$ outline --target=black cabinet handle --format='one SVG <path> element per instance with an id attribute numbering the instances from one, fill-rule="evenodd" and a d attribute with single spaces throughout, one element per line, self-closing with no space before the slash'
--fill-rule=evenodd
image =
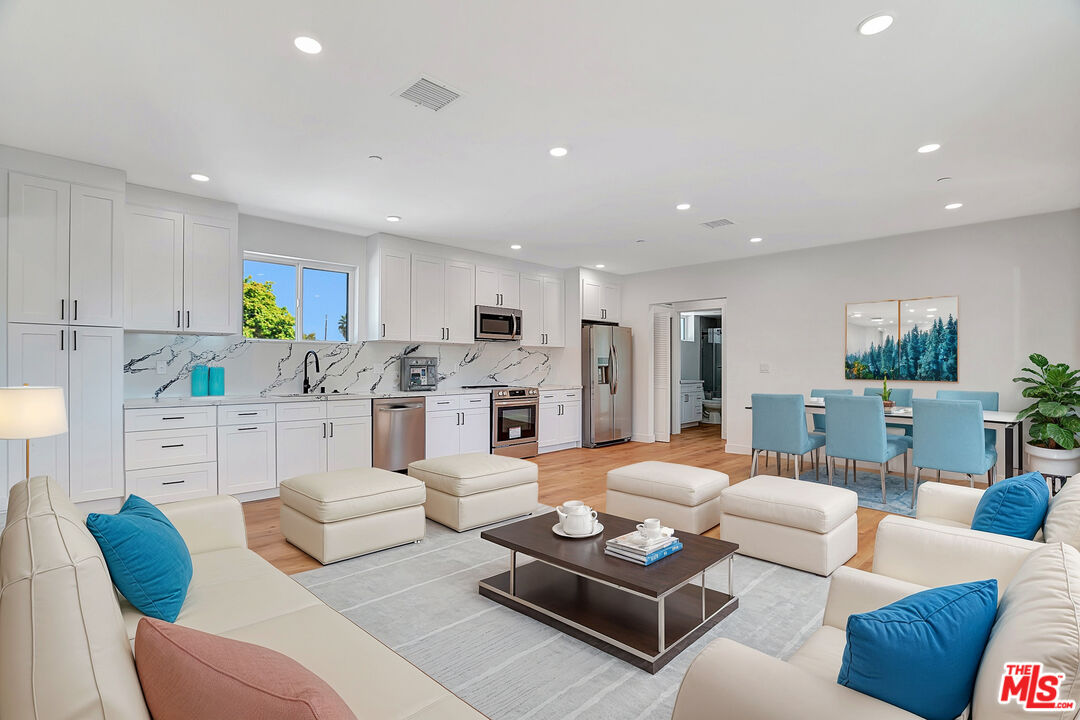
<path id="1" fill-rule="evenodd" d="M 175 485 L 182 484 L 186 482 L 186 480 L 176 480 L 174 481 L 170 481 L 162 482 L 163 487 L 164 486 L 171 485 Z"/>
<path id="2" fill-rule="evenodd" d="M 186 325 L 189 329 L 190 328 L 191 324 L 190 310 L 186 311 Z"/>
<path id="3" fill-rule="evenodd" d="M 258 412 L 256 411 L 252 411 L 248 412 L 242 412 L 236 414 L 239 416 L 254 416 L 258 414 Z"/>
<path id="4" fill-rule="evenodd" d="M 173 448 L 184 447 L 184 446 L 183 442 L 179 444 L 174 444 L 162 445 L 161 447 L 162 449 Z"/>
<path id="5" fill-rule="evenodd" d="M 323 439 L 327 438 L 327 423 L 323 422 L 325 423 L 322 423 L 323 431 Z"/>
<path id="6" fill-rule="evenodd" d="M 77 320 L 78 318 L 78 302 L 76 298 L 74 301 L 73 299 L 73 320 Z"/>
<path id="7" fill-rule="evenodd" d="M 381 327 L 382 331 L 381 336 L 385 338 L 386 334 L 386 324 L 382 323 Z"/>
<path id="8" fill-rule="evenodd" d="M 73 330 L 73 342 L 72 349 L 73 351 L 77 351 L 77 330 Z"/>
<path id="9" fill-rule="evenodd" d="M 238 431 L 245 431 L 256 430 L 259 428 L 256 426 L 248 426 L 246 427 L 240 427 L 239 426 Z"/>
<path id="10" fill-rule="evenodd" d="M 177 311 L 177 322 L 176 326 L 177 328 L 181 328 L 181 311 L 179 308 Z"/>
<path id="11" fill-rule="evenodd" d="M 330 429 L 330 438 L 334 438 L 334 424 L 335 423 L 331 422 L 329 423 Z"/>
<path id="12" fill-rule="evenodd" d="M 65 300 L 62 298 L 60 301 L 60 319 L 63 320 L 65 316 Z"/>
<path id="13" fill-rule="evenodd" d="M 185 416 L 169 416 L 168 417 L 164 417 L 160 418 L 164 421 L 179 420 L 185 419 Z"/>
<path id="14" fill-rule="evenodd" d="M 60 351 L 64 351 L 64 331 L 63 328 L 60 332 Z"/>

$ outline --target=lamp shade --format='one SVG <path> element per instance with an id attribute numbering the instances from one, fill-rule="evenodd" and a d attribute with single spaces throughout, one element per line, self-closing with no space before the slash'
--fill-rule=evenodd
<path id="1" fill-rule="evenodd" d="M 0 438 L 9 439 L 26 439 L 51 436 L 64 433 L 68 430 L 63 387 L 19 386 L 0 388 Z"/>

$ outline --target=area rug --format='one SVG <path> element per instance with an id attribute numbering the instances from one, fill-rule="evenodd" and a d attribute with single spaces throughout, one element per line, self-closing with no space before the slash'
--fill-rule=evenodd
<path id="1" fill-rule="evenodd" d="M 825 578 L 742 556 L 734 558 L 734 583 L 741 606 L 654 676 L 549 627 L 478 595 L 479 580 L 509 569 L 508 551 L 480 539 L 480 529 L 458 534 L 428 520 L 426 538 L 422 543 L 399 547 L 299 574 L 293 577 L 326 602 L 493 720 L 552 719 L 628 720 L 670 717 L 678 687 L 691 661 L 712 639 L 728 637 L 776 657 L 787 658 L 821 625 L 828 584 Z M 707 579 L 707 586 L 726 591 L 727 573 L 718 567 Z"/>
<path id="2" fill-rule="evenodd" d="M 839 487 L 846 487 L 858 493 L 858 506 L 914 517 L 915 512 L 911 505 L 911 498 L 913 482 L 913 476 L 909 476 L 905 487 L 903 476 L 890 470 L 886 477 L 886 502 L 882 504 L 880 474 L 876 471 L 857 470 L 852 481 L 852 473 L 848 471 L 848 485 L 844 485 L 843 465 L 842 460 L 834 471 L 833 484 Z M 822 462 L 819 479 L 815 480 L 815 474 L 812 464 L 809 470 L 801 469 L 800 480 L 828 484 L 828 476 Z M 928 475 L 924 473 L 922 481 L 928 480 Z M 789 470 L 787 476 L 792 476 Z"/>

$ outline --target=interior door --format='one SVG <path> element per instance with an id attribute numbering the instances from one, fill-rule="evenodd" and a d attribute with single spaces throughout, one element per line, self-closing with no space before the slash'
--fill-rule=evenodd
<path id="1" fill-rule="evenodd" d="M 422 342 L 440 342 L 445 340 L 445 263 L 443 259 L 418 255 L 414 255 L 412 259 L 411 333 L 411 340 Z"/>
<path id="2" fill-rule="evenodd" d="M 380 296 L 379 317 L 380 325 L 377 339 L 406 342 L 410 339 L 411 267 L 411 254 L 406 252 L 383 250 L 380 255 Z"/>
<path id="3" fill-rule="evenodd" d="M 123 238 L 120 226 L 122 199 L 121 194 L 111 191 L 72 185 L 70 200 L 70 265 L 69 296 L 72 304 L 70 320 L 72 324 L 107 327 L 123 327 Z"/>
<path id="4" fill-rule="evenodd" d="M 274 423 L 254 423 L 247 425 L 233 425 L 218 428 L 218 455 L 219 493 L 231 494 L 273 489 L 276 485 L 276 429 Z"/>
<path id="5" fill-rule="evenodd" d="M 631 329 L 623 327 L 611 327 L 614 372 L 612 389 L 613 407 L 613 434 L 616 439 L 629 438 L 632 433 L 632 390 L 633 386 Z"/>
<path id="6" fill-rule="evenodd" d="M 543 331 L 546 336 L 546 346 L 561 347 L 565 346 L 565 300 L 564 283 L 560 279 L 544 277 L 543 282 L 543 310 L 544 324 Z"/>
<path id="7" fill-rule="evenodd" d="M 475 339 L 475 265 L 456 261 L 447 261 L 445 271 L 445 321 L 448 331 L 447 341 L 457 343 L 472 343 Z"/>
<path id="8" fill-rule="evenodd" d="M 124 242 L 125 253 L 124 286 L 126 301 L 124 328 L 128 330 L 161 331 L 182 331 L 184 297 L 184 216 L 179 213 L 158 209 L 130 206 L 127 212 Z"/>
<path id="9" fill-rule="evenodd" d="M 184 270 L 184 307 L 183 328 L 185 332 L 217 334 L 240 332 L 234 321 L 240 318 L 236 311 L 241 297 L 234 297 L 234 281 L 239 278 L 236 230 L 228 221 L 187 215 L 185 219 L 184 244 L 185 255 Z"/>
<path id="10" fill-rule="evenodd" d="M 543 344 L 544 320 L 544 306 L 543 279 L 538 276 L 522 275 L 520 282 L 520 308 L 522 312 L 521 325 L 521 345 L 526 346 L 539 346 Z"/>
<path id="11" fill-rule="evenodd" d="M 70 187 L 67 183 L 14 173 L 9 174 L 8 260 L 8 322 L 67 324 L 70 317 L 68 304 Z"/>
<path id="12" fill-rule="evenodd" d="M 58 386 L 64 388 L 65 401 L 68 401 L 68 348 L 71 337 L 71 330 L 65 326 L 8 323 L 8 385 Z M 69 492 L 69 439 L 66 433 L 58 436 L 31 439 L 30 443 L 31 453 L 30 476 L 50 475 L 65 492 Z M 8 446 L 8 482 L 10 486 L 26 477 L 25 460 L 25 441 L 12 439 Z M 2 500 L 6 504 L 7 492 Z"/>
<path id="13" fill-rule="evenodd" d="M 325 419 L 282 422 L 278 422 L 276 427 L 277 437 L 277 479 L 279 483 L 283 480 L 302 475 L 326 471 L 327 463 L 328 424 Z"/>
<path id="14" fill-rule="evenodd" d="M 67 396 L 69 415 L 70 497 L 73 502 L 123 497 L 124 493 L 123 416 L 123 330 L 119 328 L 87 327 L 70 327 L 70 345 L 68 353 L 69 377 Z"/>
<path id="15" fill-rule="evenodd" d="M 372 417 L 354 417 L 352 418 L 336 418 L 329 421 L 330 433 L 328 448 L 327 467 L 329 471 L 353 468 L 372 468 Z"/>

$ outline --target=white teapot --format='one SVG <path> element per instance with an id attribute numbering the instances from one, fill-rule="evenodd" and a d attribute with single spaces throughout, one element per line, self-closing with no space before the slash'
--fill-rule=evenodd
<path id="1" fill-rule="evenodd" d="M 561 527 L 567 535 L 589 535 L 595 531 L 597 512 L 582 503 L 572 505 L 564 504 L 559 514 Z"/>

